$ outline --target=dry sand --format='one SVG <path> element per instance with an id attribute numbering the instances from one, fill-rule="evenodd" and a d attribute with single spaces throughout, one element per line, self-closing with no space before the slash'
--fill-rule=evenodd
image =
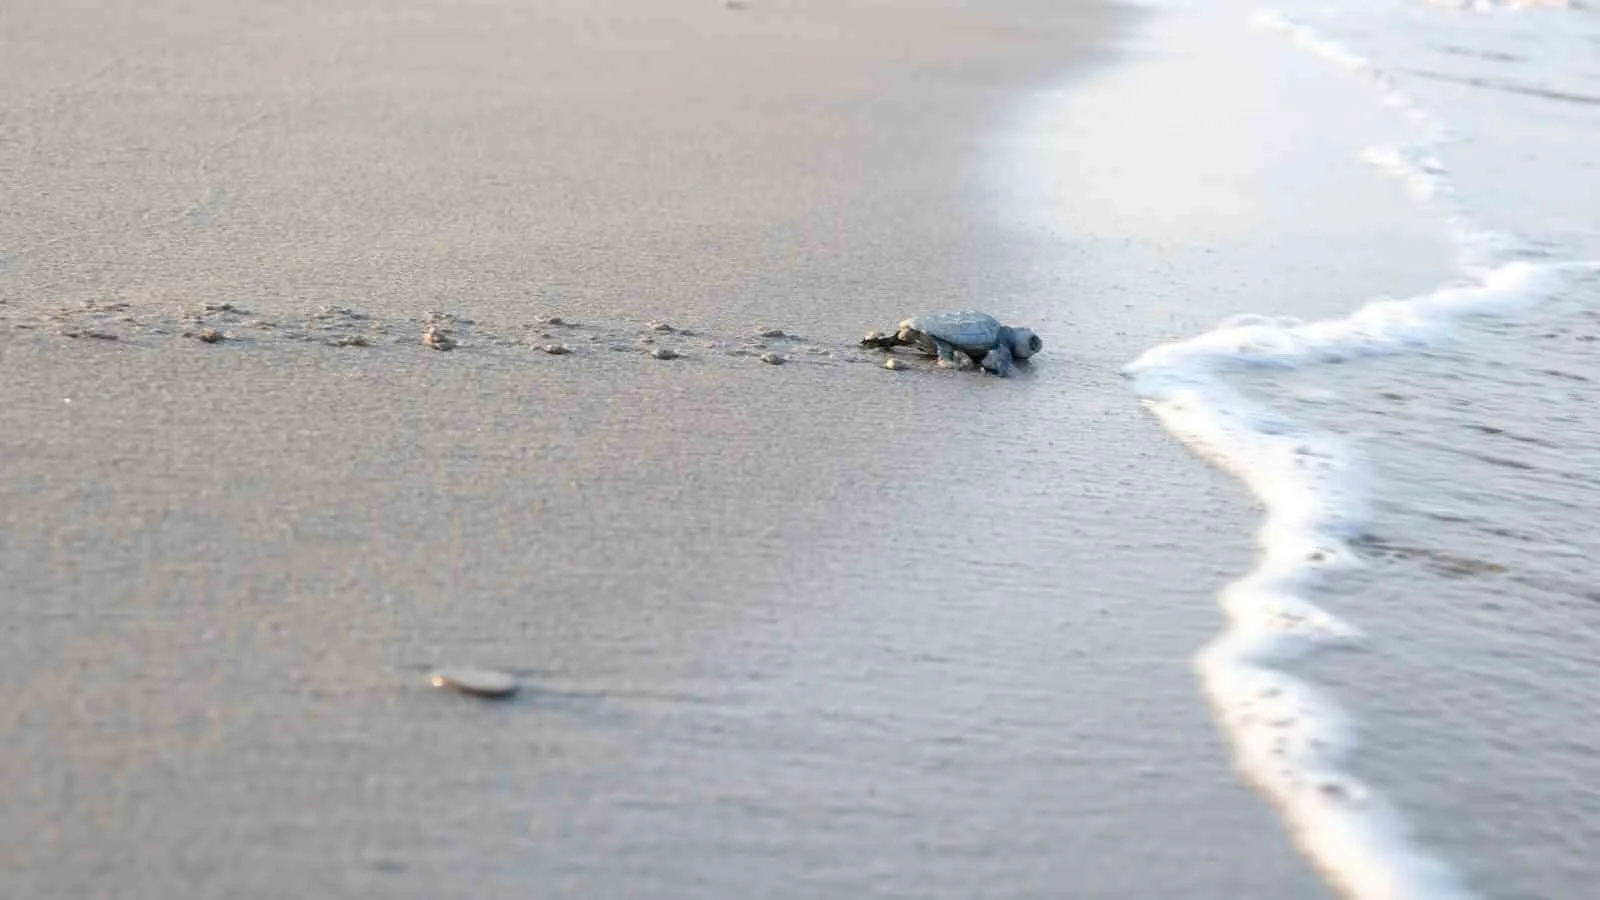
<path id="1" fill-rule="evenodd" d="M 1209 594 L 1248 558 L 1248 514 L 1232 484 L 1195 466 L 1139 412 L 1114 373 L 1131 354 L 1173 329 L 1112 300 L 1053 323 L 1039 366 L 1011 382 L 926 369 L 886 372 L 849 341 L 912 310 L 995 298 L 996 312 L 1022 313 L 1087 284 L 1040 284 L 1032 247 L 994 219 L 988 137 L 1021 91 L 1100 60 L 1123 14 L 1086 2 L 808 2 L 384 3 L 11 4 L 0 24 L 0 475 L 0 722 L 0 894 L 33 897 L 1157 897 L 1319 896 L 1269 811 L 1235 781 L 1194 686 L 1188 659 L 1217 623 Z M 428 688 L 430 666 L 492 665 L 525 675 L 519 698 L 493 705 Z M 447 354 L 421 344 L 430 323 L 459 343 Z M 1145 266 L 1151 248 L 1127 246 L 1121 260 Z M 803 339 L 756 339 L 769 326 Z"/>

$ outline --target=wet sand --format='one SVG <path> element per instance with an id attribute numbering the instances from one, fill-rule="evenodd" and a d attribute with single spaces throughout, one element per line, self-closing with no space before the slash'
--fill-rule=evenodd
<path id="1" fill-rule="evenodd" d="M 1041 244 L 994 210 L 993 135 L 1020 94 L 1078 71 L 1088 91 L 1131 15 L 1088 3 L 676 4 L 620 2 L 591 5 L 144 4 L 92 27 L 45 4 L 12 14 L 0 63 L 0 166 L 16 186 L 0 216 L 0 598 L 8 748 L 0 754 L 0 892 L 21 896 L 1124 897 L 1321 896 L 1269 810 L 1235 780 L 1194 684 L 1189 656 L 1217 626 L 1211 593 L 1249 560 L 1250 511 L 1236 485 L 1198 466 L 1141 414 L 1115 372 L 1133 353 L 1226 305 L 1147 309 L 1118 291 L 1178 279 L 1156 244 L 1074 244 L 1080 256 L 1040 265 Z M 1033 317 L 1048 343 L 1036 366 L 1008 381 L 928 368 L 886 371 L 852 340 L 915 309 L 981 303 L 1005 317 Z M 428 687 L 434 665 L 484 665 L 522 674 L 519 698 L 493 705 Z M 457 342 L 447 353 L 422 344 L 430 325 Z"/>

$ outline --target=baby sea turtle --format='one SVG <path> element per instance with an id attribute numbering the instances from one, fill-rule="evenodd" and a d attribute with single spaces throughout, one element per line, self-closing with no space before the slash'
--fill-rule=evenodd
<path id="1" fill-rule="evenodd" d="M 883 349 L 905 346 L 913 347 L 925 354 L 937 356 L 941 367 L 964 368 L 969 360 L 998 376 L 1005 377 L 1012 373 L 1014 360 L 1027 359 L 1042 349 L 1042 340 L 1030 329 L 1003 325 L 993 317 L 977 310 L 931 312 L 903 320 L 894 333 L 869 332 L 861 341 L 862 346 Z"/>

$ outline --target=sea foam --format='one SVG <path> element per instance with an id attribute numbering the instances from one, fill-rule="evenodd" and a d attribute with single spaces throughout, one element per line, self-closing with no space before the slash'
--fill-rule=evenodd
<path id="1" fill-rule="evenodd" d="M 1255 568 L 1222 591 L 1227 627 L 1196 659 L 1203 686 L 1231 743 L 1241 772 L 1280 808 L 1302 849 L 1338 887 L 1353 898 L 1467 898 L 1473 894 L 1453 869 L 1414 842 L 1401 812 L 1345 767 L 1356 740 L 1349 717 L 1331 697 L 1280 667 L 1304 653 L 1360 642 L 1359 630 L 1312 603 L 1309 595 L 1330 573 L 1363 564 L 1351 544 L 1367 523 L 1368 478 L 1359 450 L 1343 437 L 1303 427 L 1286 413 L 1258 403 L 1228 383 L 1228 373 L 1261 368 L 1296 368 L 1418 349 L 1446 340 L 1463 317 L 1508 314 L 1557 294 L 1574 269 L 1594 270 L 1595 264 L 1545 262 L 1532 245 L 1515 235 L 1483 227 L 1462 201 L 1438 151 L 1458 138 L 1369 59 L 1277 13 L 1261 13 L 1254 23 L 1278 31 L 1372 85 L 1382 103 L 1405 114 L 1420 136 L 1411 144 L 1370 149 L 1365 157 L 1379 169 L 1402 180 L 1418 200 L 1439 213 L 1457 246 L 1465 279 L 1416 297 L 1371 299 L 1344 317 L 1312 322 L 1242 315 L 1191 339 L 1153 347 L 1123 369 L 1141 398 L 1167 429 L 1198 454 L 1242 480 L 1266 508 Z"/>
<path id="2" fill-rule="evenodd" d="M 1304 850 L 1344 891 L 1357 898 L 1459 898 L 1472 896 L 1451 869 L 1412 843 L 1402 816 L 1373 790 L 1342 768 L 1355 743 L 1348 717 L 1332 699 L 1276 666 L 1305 653 L 1360 641 L 1359 630 L 1314 604 L 1307 596 L 1332 572 L 1362 564 L 1350 543 L 1361 536 L 1367 517 L 1368 479 L 1359 451 L 1340 436 L 1304 428 L 1286 414 L 1255 402 L 1226 382 L 1227 373 L 1257 367 L 1297 367 L 1403 351 L 1443 340 L 1452 321 L 1464 316 L 1508 311 L 1550 295 L 1561 279 L 1558 267 L 1509 262 L 1476 285 L 1451 286 L 1409 300 L 1372 300 L 1347 317 L 1310 323 L 1242 316 L 1193 339 L 1154 347 L 1125 368 L 1137 392 L 1167 429 L 1197 453 L 1245 482 L 1265 508 L 1255 569 L 1227 587 L 1220 598 L 1229 625 L 1196 659 L 1203 686 L 1232 745 L 1241 771 L 1280 807 Z"/>

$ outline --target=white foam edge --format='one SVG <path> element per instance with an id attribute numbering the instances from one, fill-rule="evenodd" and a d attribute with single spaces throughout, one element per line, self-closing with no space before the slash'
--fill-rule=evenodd
<path id="1" fill-rule="evenodd" d="M 1226 587 L 1219 598 L 1228 625 L 1195 659 L 1201 684 L 1232 747 L 1237 769 L 1280 809 L 1290 830 L 1310 860 L 1356 897 L 1449 897 L 1445 892 L 1420 893 L 1416 887 L 1450 878 L 1406 844 L 1404 824 L 1383 809 L 1371 790 L 1337 767 L 1354 743 L 1353 732 L 1339 707 L 1307 684 L 1271 666 L 1309 651 L 1359 639 L 1356 630 L 1309 601 L 1305 595 L 1323 569 L 1360 564 L 1347 541 L 1357 530 L 1364 514 L 1359 465 L 1348 447 L 1329 436 L 1305 432 L 1283 417 L 1248 400 L 1221 380 L 1222 371 L 1237 363 L 1293 360 L 1289 348 L 1312 349 L 1292 334 L 1308 326 L 1248 321 L 1230 324 L 1189 341 L 1155 347 L 1125 369 L 1146 404 L 1167 429 L 1198 454 L 1241 479 L 1261 501 L 1267 514 L 1258 532 L 1259 553 L 1254 570 Z M 1274 349 L 1271 356 L 1231 355 L 1227 348 L 1262 344 Z M 1288 340 L 1260 341 L 1275 332 Z"/>
<path id="2" fill-rule="evenodd" d="M 1354 733 L 1344 712 L 1333 700 L 1274 666 L 1302 654 L 1359 641 L 1359 631 L 1311 602 L 1306 595 L 1329 571 L 1362 564 L 1349 541 L 1362 533 L 1367 517 L 1367 477 L 1361 456 L 1345 438 L 1304 428 L 1282 412 L 1254 402 L 1226 382 L 1226 373 L 1260 367 L 1286 368 L 1403 352 L 1447 341 L 1453 326 L 1465 317 L 1510 314 L 1559 293 L 1572 270 L 1600 271 L 1596 264 L 1513 262 L 1489 272 L 1480 282 L 1451 285 L 1410 299 L 1374 299 L 1346 317 L 1311 322 L 1263 316 L 1238 316 L 1197 337 L 1151 348 L 1124 369 L 1139 396 L 1164 426 L 1193 451 L 1241 480 L 1262 503 L 1266 514 L 1258 533 L 1259 554 L 1253 569 L 1221 592 L 1228 625 L 1196 658 L 1202 685 L 1232 745 L 1239 771 L 1279 807 L 1303 851 L 1349 896 L 1366 900 L 1453 900 L 1472 896 L 1452 870 L 1413 842 L 1403 818 L 1379 794 L 1340 766 L 1354 746 Z"/>
<path id="3" fill-rule="evenodd" d="M 1262 503 L 1266 514 L 1257 536 L 1260 551 L 1253 569 L 1221 592 L 1227 628 L 1196 657 L 1201 683 L 1232 746 L 1239 771 L 1278 806 L 1302 850 L 1347 896 L 1364 900 L 1457 900 L 1473 896 L 1452 869 L 1414 843 L 1402 815 L 1374 790 L 1340 766 L 1355 746 L 1354 730 L 1339 705 L 1307 683 L 1273 666 L 1306 653 L 1357 642 L 1361 632 L 1311 602 L 1306 595 L 1329 571 L 1363 564 L 1348 542 L 1362 533 L 1367 517 L 1366 471 L 1360 454 L 1346 439 L 1304 428 L 1283 413 L 1254 402 L 1225 382 L 1227 372 L 1259 367 L 1291 367 L 1395 353 L 1444 342 L 1454 324 L 1465 317 L 1510 314 L 1559 293 L 1573 273 L 1600 273 L 1600 262 L 1544 263 L 1514 262 L 1490 272 L 1480 283 L 1453 285 L 1410 299 L 1370 301 L 1345 318 L 1311 322 L 1252 315 L 1234 317 L 1208 333 L 1151 348 L 1124 369 L 1136 392 L 1167 429 L 1194 452 L 1240 479 Z"/>
<path id="4" fill-rule="evenodd" d="M 1313 322 L 1258 315 L 1238 316 L 1197 337 L 1153 347 L 1123 369 L 1145 404 L 1184 445 L 1244 482 L 1265 508 L 1255 568 L 1223 589 L 1220 599 L 1228 625 L 1195 659 L 1202 685 L 1230 742 L 1239 771 L 1278 806 L 1303 852 L 1348 896 L 1362 900 L 1453 900 L 1474 896 L 1452 869 L 1419 847 L 1399 811 L 1342 766 L 1355 745 L 1355 731 L 1340 705 L 1308 683 L 1274 666 L 1299 655 L 1360 640 L 1359 631 L 1312 603 L 1306 595 L 1328 571 L 1362 564 L 1348 542 L 1361 532 L 1366 519 L 1366 472 L 1356 448 L 1338 436 L 1306 430 L 1286 415 L 1251 401 L 1224 381 L 1230 371 L 1262 367 L 1291 367 L 1391 354 L 1436 345 L 1465 317 L 1512 314 L 1561 292 L 1570 273 L 1600 273 L 1600 262 L 1500 261 L 1522 247 L 1512 236 L 1480 227 L 1465 211 L 1435 150 L 1456 137 L 1367 59 L 1274 12 L 1257 14 L 1255 24 L 1285 32 L 1313 52 L 1369 79 L 1384 103 L 1425 127 L 1417 145 L 1369 150 L 1367 161 L 1405 180 L 1415 197 L 1441 212 L 1470 278 L 1409 299 L 1377 298 L 1347 316 Z"/>

